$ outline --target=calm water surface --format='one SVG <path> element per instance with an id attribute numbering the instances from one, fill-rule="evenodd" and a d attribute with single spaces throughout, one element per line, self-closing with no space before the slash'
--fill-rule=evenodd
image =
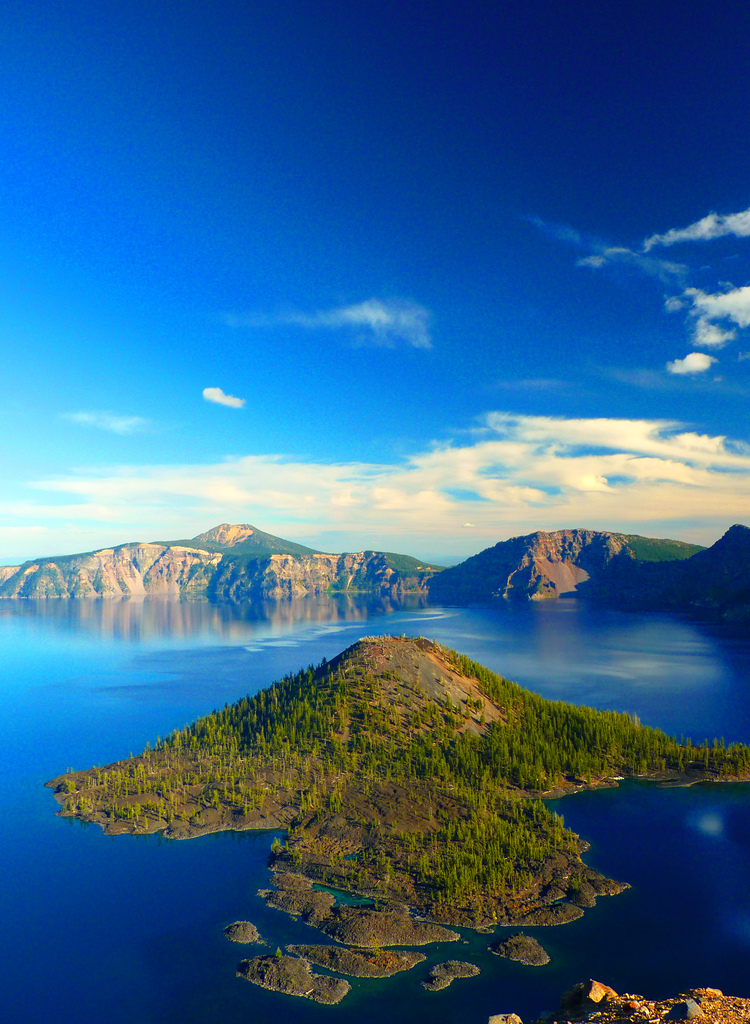
<path id="1" fill-rule="evenodd" d="M 592 844 L 586 862 L 634 887 L 561 929 L 530 929 L 553 956 L 546 968 L 527 968 L 486 954 L 487 938 L 466 931 L 462 943 L 427 949 L 430 962 L 465 956 L 480 965 L 481 976 L 432 995 L 420 989 L 421 969 L 384 981 L 353 980 L 353 991 L 339 1007 L 328 1008 L 264 992 L 233 976 L 245 948 L 225 942 L 221 928 L 238 917 L 255 921 L 272 949 L 293 941 L 315 941 L 316 932 L 265 906 L 256 891 L 267 883 L 266 862 L 273 834 L 225 834 L 177 843 L 151 836 L 106 838 L 99 829 L 60 819 L 44 781 L 68 768 L 104 764 L 142 749 L 148 741 L 305 664 L 332 657 L 361 636 L 384 632 L 432 636 L 548 697 L 630 712 L 672 733 L 750 742 L 750 639 L 666 616 L 649 617 L 589 611 L 573 602 L 506 609 L 449 609 L 327 598 L 280 605 L 224 606 L 162 602 L 0 602 L 1 784 L 0 859 L 2 867 L 0 957 L 5 973 L 3 1018 L 30 1022 L 196 1024 L 253 1021 L 411 1022 L 427 1014 L 434 1022 L 484 1022 L 490 1013 L 517 1011 L 525 1021 L 556 1005 L 561 990 L 590 975 L 619 988 L 657 996 L 702 983 L 750 996 L 750 787 L 733 785 L 664 791 L 640 782 L 559 800 L 554 808 Z"/>

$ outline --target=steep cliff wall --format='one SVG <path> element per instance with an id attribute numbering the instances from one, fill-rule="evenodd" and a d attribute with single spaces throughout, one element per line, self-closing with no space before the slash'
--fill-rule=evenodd
<path id="1" fill-rule="evenodd" d="M 169 547 L 153 544 L 136 544 L 63 558 L 27 563 L 8 574 L 0 584 L 0 596 L 34 598 L 72 597 L 173 596 L 204 593 L 222 557 L 220 554 L 182 547 Z"/>
<path id="2" fill-rule="evenodd" d="M 389 556 L 378 551 L 336 555 L 313 554 L 305 555 L 275 554 L 261 558 L 225 554 L 180 546 L 153 544 L 134 544 L 65 558 L 41 560 L 18 567 L 4 567 L 0 579 L 0 598 L 141 597 L 150 596 L 186 597 L 205 596 L 221 600 L 280 599 L 334 591 L 364 592 L 393 596 L 406 592 L 426 592 L 426 582 L 434 570 L 414 563 L 414 567 L 398 570 L 389 565 Z"/>
<path id="3" fill-rule="evenodd" d="M 309 556 L 273 555 L 268 558 L 245 562 L 226 559 L 219 567 L 210 587 L 210 595 L 217 598 L 235 600 L 288 598 L 322 593 L 330 590 L 348 591 L 395 595 L 411 591 L 424 591 L 432 572 L 426 568 L 407 573 L 397 571 L 390 567 L 384 554 L 376 552 L 361 552 L 336 555 L 316 554 Z"/>

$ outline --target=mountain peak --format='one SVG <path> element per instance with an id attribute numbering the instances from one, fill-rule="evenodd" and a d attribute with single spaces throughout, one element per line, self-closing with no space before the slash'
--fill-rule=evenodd
<path id="1" fill-rule="evenodd" d="M 223 523 L 193 538 L 197 542 L 211 542 L 228 547 L 232 547 L 246 540 L 257 532 L 251 524 L 233 524 Z"/>

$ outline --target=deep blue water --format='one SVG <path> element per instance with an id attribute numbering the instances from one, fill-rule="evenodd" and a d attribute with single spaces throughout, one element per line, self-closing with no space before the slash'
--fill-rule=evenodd
<path id="1" fill-rule="evenodd" d="M 266 862 L 273 834 L 225 834 L 177 843 L 150 837 L 105 837 L 99 829 L 55 817 L 56 804 L 42 782 L 68 768 L 109 763 L 212 708 L 266 685 L 280 674 L 333 656 L 360 636 L 383 632 L 432 636 L 549 697 L 631 712 L 672 733 L 750 741 L 750 639 L 667 616 L 643 616 L 591 611 L 572 601 L 507 609 L 440 609 L 330 598 L 257 608 L 159 602 L 0 602 L 0 764 L 0 865 L 2 869 L 0 959 L 4 969 L 3 1019 L 28 1022 L 200 1024 L 230 1020 L 313 1022 L 321 1020 L 406 1023 L 427 1015 L 435 1022 L 484 1021 L 490 1013 L 517 1011 L 525 1021 L 556 1004 L 562 990 L 591 975 L 618 988 L 658 996 L 703 983 L 750 997 L 750 784 L 663 790 L 642 782 L 566 798 L 554 806 L 592 845 L 586 862 L 633 887 L 560 929 L 530 929 L 553 956 L 545 968 L 526 968 L 486 954 L 487 938 L 467 931 L 464 944 L 425 949 L 431 962 L 457 957 L 475 960 L 483 974 L 435 995 L 421 990 L 422 968 L 386 981 L 353 980 L 353 991 L 339 1007 L 329 1008 L 264 992 L 233 976 L 245 948 L 225 942 L 221 928 L 238 917 L 255 921 L 272 949 L 292 941 L 315 941 L 316 932 L 265 906 L 255 893 L 268 882 Z"/>

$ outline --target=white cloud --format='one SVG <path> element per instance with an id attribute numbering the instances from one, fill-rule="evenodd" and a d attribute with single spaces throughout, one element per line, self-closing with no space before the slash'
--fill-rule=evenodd
<path id="1" fill-rule="evenodd" d="M 696 222 L 682 229 L 671 229 L 662 234 L 655 234 L 644 241 L 643 247 L 645 252 L 658 245 L 663 246 L 670 246 L 676 243 L 686 241 L 706 241 L 728 235 L 739 237 L 745 237 L 750 236 L 750 209 L 738 213 L 726 215 L 719 215 L 713 212 Z"/>
<path id="2" fill-rule="evenodd" d="M 65 414 L 64 418 L 74 423 L 84 426 L 92 427 L 121 435 L 127 435 L 147 431 L 150 427 L 150 423 L 147 419 L 137 416 L 127 416 L 114 414 L 104 411 L 79 411 Z"/>
<path id="3" fill-rule="evenodd" d="M 276 314 L 250 314 L 243 316 L 229 316 L 226 321 L 230 326 L 267 327 L 290 325 L 312 330 L 327 329 L 350 329 L 359 342 L 391 347 L 399 343 L 405 343 L 416 348 L 430 348 L 432 344 L 430 333 L 431 316 L 428 310 L 412 301 L 399 299 L 387 301 L 373 298 L 357 304 L 312 312 L 292 311 Z"/>
<path id="4" fill-rule="evenodd" d="M 725 330 L 714 324 L 704 317 L 698 317 L 695 324 L 692 342 L 695 347 L 713 347 L 717 348 L 722 347 L 730 341 L 735 339 L 736 335 L 736 331 L 732 330 Z"/>
<path id="5" fill-rule="evenodd" d="M 698 288 L 687 288 L 683 294 L 689 298 L 695 311 L 707 320 L 712 320 L 728 319 L 742 328 L 750 326 L 750 285 L 710 295 Z"/>
<path id="6" fill-rule="evenodd" d="M 470 529 L 472 540 L 489 544 L 506 536 L 573 525 L 626 530 L 631 523 L 669 521 L 672 533 L 676 518 L 714 524 L 719 509 L 729 522 L 750 519 L 750 447 L 721 436 L 699 434 L 674 421 L 545 417 L 493 412 L 483 418 L 484 431 L 471 443 L 443 443 L 393 464 L 306 462 L 271 454 L 229 459 L 209 465 L 141 465 L 73 472 L 34 484 L 35 493 L 46 492 L 44 503 L 0 501 L 0 515 L 6 524 L 78 524 L 106 524 L 110 537 L 117 523 L 119 538 L 160 535 L 154 524 L 172 522 L 168 535 L 192 536 L 197 522 L 250 521 L 280 535 L 309 537 L 327 530 L 344 531 L 366 548 L 372 535 L 391 537 L 387 544 L 407 549 L 424 536 L 453 538 Z"/>
<path id="7" fill-rule="evenodd" d="M 694 352 L 689 354 L 683 359 L 677 359 L 666 364 L 668 372 L 679 375 L 683 375 L 699 373 L 707 371 L 713 363 L 717 362 L 716 358 L 700 352 Z"/>
<path id="8" fill-rule="evenodd" d="M 224 393 L 223 389 L 216 387 L 207 387 L 202 392 L 203 398 L 207 401 L 232 408 L 242 408 L 246 403 L 245 399 L 235 397 Z"/>

